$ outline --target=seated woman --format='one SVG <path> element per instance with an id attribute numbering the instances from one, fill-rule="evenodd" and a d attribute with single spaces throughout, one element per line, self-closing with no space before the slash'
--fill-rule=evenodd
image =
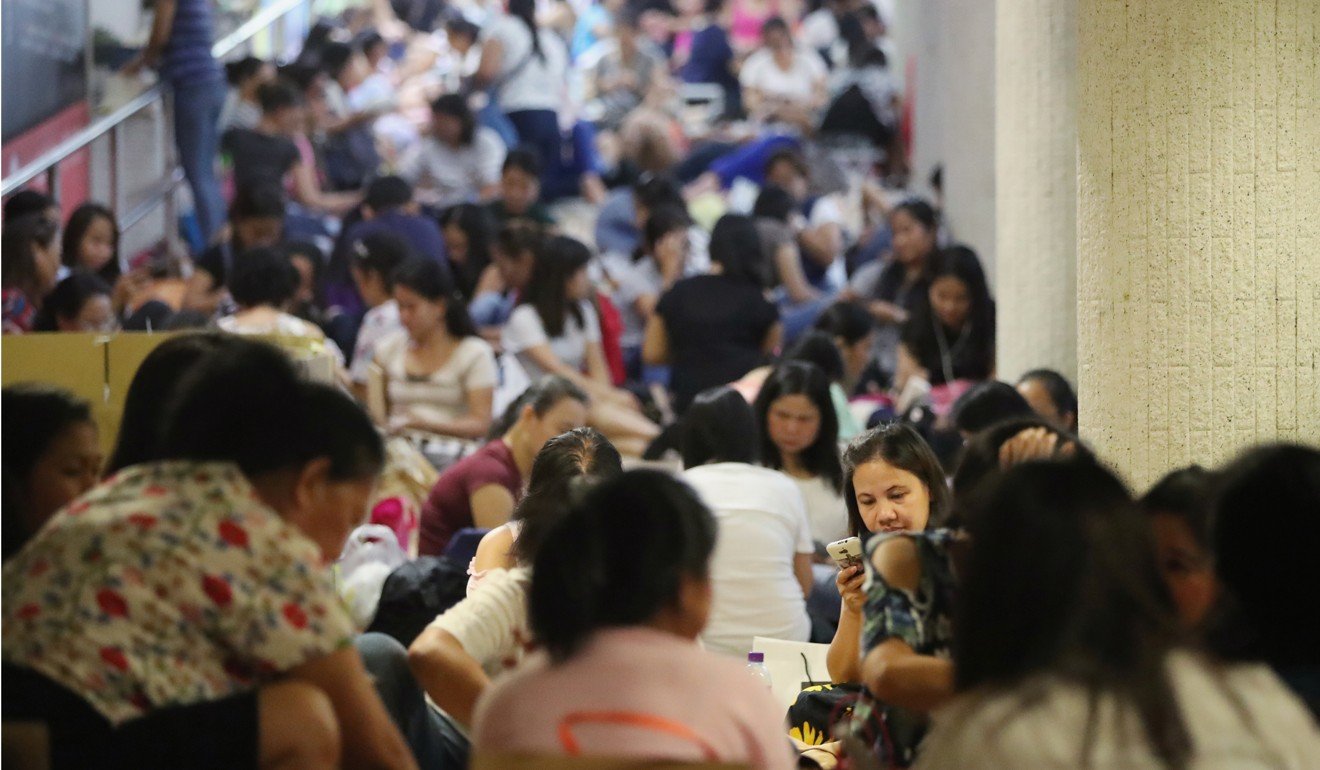
<path id="1" fill-rule="evenodd" d="M 498 193 L 501 170 L 506 154 L 506 147 L 497 133 L 489 127 L 478 125 L 462 93 L 443 94 L 431 104 L 431 135 L 412 146 L 400 160 L 399 174 L 414 186 L 418 202 L 442 209 L 465 203 L 490 200 Z"/>
<path id="2" fill-rule="evenodd" d="M 394 295 L 403 328 L 378 342 L 374 358 L 387 377 L 390 431 L 413 430 L 475 440 L 486 435 L 490 427 L 494 389 L 499 375 L 491 346 L 480 338 L 446 271 L 435 261 L 419 259 L 403 264 L 393 275 Z"/>
<path id="3" fill-rule="evenodd" d="M 842 298 L 863 302 L 876 323 L 873 354 L 878 371 L 886 383 L 897 370 L 897 349 L 903 328 L 917 307 L 926 300 L 929 288 L 929 269 L 938 247 L 939 225 L 937 211 L 928 203 L 919 199 L 910 199 L 897 205 L 889 212 L 888 223 L 892 233 L 892 254 L 890 258 L 870 263 L 855 271 Z"/>
<path id="4" fill-rule="evenodd" d="M 367 308 L 358 331 L 349 370 L 350 378 L 359 397 L 365 397 L 370 368 L 375 359 L 377 348 L 382 341 L 402 329 L 398 304 L 394 297 L 396 270 L 415 257 L 406 239 L 394 233 L 382 232 L 367 235 L 352 246 L 353 254 L 350 272 L 359 294 Z"/>
<path id="5" fill-rule="evenodd" d="M 484 207 L 473 203 L 463 203 L 447 209 L 439 215 L 439 221 L 444 239 L 446 255 L 459 291 L 469 303 L 475 298 L 478 285 L 484 272 L 491 263 L 491 246 L 496 235 L 494 222 Z"/>
<path id="6" fill-rule="evenodd" d="M 272 248 L 255 248 L 238 255 L 230 284 L 230 293 L 238 308 L 234 314 L 219 319 L 215 324 L 220 330 L 235 334 L 268 335 L 303 338 L 321 346 L 342 366 L 344 362 L 343 354 L 334 342 L 328 339 L 320 328 L 287 312 L 286 308 L 296 293 L 299 277 L 286 253 Z"/>
<path id="7" fill-rule="evenodd" d="M 843 375 L 840 382 L 845 395 L 865 392 L 866 386 L 863 376 L 871 359 L 875 335 L 871 319 L 861 304 L 856 302 L 843 301 L 835 303 L 824 310 L 814 323 L 814 330 L 830 336 L 840 353 L 844 364 Z"/>
<path id="8" fill-rule="evenodd" d="M 60 513 L 4 569 L 3 657 L 12 670 L 23 671 L 28 705 L 74 697 L 91 715 L 29 714 L 52 725 L 52 747 L 91 766 L 114 753 L 138 766 L 175 767 L 196 764 L 198 756 L 224 767 L 273 767 L 298 758 L 308 766 L 417 767 L 348 642 L 354 631 L 325 566 L 339 555 L 350 529 L 360 520 L 383 461 L 381 442 L 362 410 L 335 389 L 301 380 L 291 362 L 278 349 L 246 341 L 200 362 L 179 383 L 158 460 L 124 470 Z M 159 735 L 130 733 L 127 725 L 180 706 L 214 705 L 215 710 L 173 727 L 191 740 L 162 742 Z M 64 728 L 97 720 L 123 729 L 123 740 L 101 741 L 99 735 Z M 87 618 L 74 611 L 79 607 L 99 608 Z"/>
<path id="9" fill-rule="evenodd" d="M 898 368 L 895 380 L 895 391 L 902 393 L 910 377 L 919 377 L 933 386 L 951 384 L 957 381 L 980 381 L 993 378 L 995 357 L 995 305 L 988 288 L 979 258 L 968 247 L 956 246 L 937 252 L 928 272 L 930 282 L 926 301 L 919 303 L 905 326 L 899 347 Z"/>
<path id="10" fill-rule="evenodd" d="M 237 256 L 251 248 L 276 246 L 284 237 L 285 199 L 278 183 L 238 189 L 229 211 L 229 224 L 221 241 L 207 250 L 196 260 L 184 302 L 184 308 L 211 316 L 227 308 L 230 303 L 229 288 Z"/>
<path id="11" fill-rule="evenodd" d="M 482 331 L 483 336 L 494 344 L 499 344 L 502 329 L 520 300 L 533 272 L 537 254 L 541 250 L 546 234 L 542 226 L 530 220 L 520 219 L 511 221 L 499 227 L 491 247 L 491 264 L 484 269 L 474 290 L 474 297 L 470 310 L 474 321 Z"/>
<path id="12" fill-rule="evenodd" d="M 940 526 L 950 511 L 950 493 L 939 461 L 919 433 L 905 423 L 890 423 L 866 432 L 853 441 L 844 453 L 844 490 L 849 534 L 869 541 L 875 534 L 901 532 L 924 533 L 929 525 Z M 858 682 L 862 678 L 860 642 L 863 630 L 863 611 L 868 602 L 864 587 L 865 573 L 862 564 L 841 569 L 835 581 L 843 603 L 837 631 L 830 645 L 827 661 L 832 682 Z M 923 553 L 930 553 L 932 565 L 948 543 L 948 535 L 933 533 L 911 542 L 920 543 Z M 922 623 L 918 626 L 925 634 L 906 643 L 915 649 L 925 649 L 935 644 L 934 635 L 940 627 Z M 925 606 L 915 617 L 923 619 L 948 611 L 948 606 Z M 883 625 L 886 618 L 877 618 L 876 624 Z"/>
<path id="13" fill-rule="evenodd" d="M 710 239 L 711 274 L 682 279 L 662 296 L 647 327 L 643 350 L 643 362 L 653 365 L 672 364 L 671 386 L 676 410 L 682 412 L 700 391 L 734 382 L 765 361 L 779 346 L 782 331 L 776 308 L 764 296 L 764 276 L 756 227 L 750 216 L 726 215 L 717 222 Z"/>
<path id="14" fill-rule="evenodd" d="M 1139 507 L 1149 517 L 1158 566 L 1174 603 L 1180 621 L 1185 628 L 1197 633 L 1219 597 L 1220 587 L 1214 573 L 1211 542 L 1211 508 L 1216 476 L 1200 466 L 1194 465 L 1168 473 L 1139 499 Z"/>
<path id="15" fill-rule="evenodd" d="M 115 213 L 101 204 L 89 202 L 81 205 L 71 214 L 64 227 L 62 238 L 62 262 L 69 271 L 81 269 L 96 276 L 114 289 L 116 316 L 121 314 L 138 280 L 129 278 L 124 275 L 119 253 L 120 233 Z"/>
<path id="16" fill-rule="evenodd" d="M 456 531 L 470 527 L 496 529 L 507 522 L 523 492 L 523 481 L 529 474 L 538 451 L 548 439 L 586 424 L 588 396 L 564 377 L 547 376 L 533 383 L 506 411 L 493 431 L 498 438 L 444 470 L 424 504 L 420 520 L 419 552 L 423 555 L 442 555 Z M 510 536 L 506 548 L 513 542 Z"/>
<path id="17" fill-rule="evenodd" d="M 814 546 L 801 494 L 783 473 L 754 465 L 757 455 L 755 415 L 741 395 L 727 387 L 701 393 L 684 416 L 680 450 L 684 467 L 683 478 L 713 512 L 719 528 L 719 543 L 710 564 L 710 577 L 714 592 L 709 621 L 701 637 L 707 649 L 743 658 L 751 649 L 753 637 L 759 636 L 804 642 L 812 630 L 804 602 L 812 587 L 811 562 Z"/>
<path id="18" fill-rule="evenodd" d="M 6 561 L 20 550 L 56 512 L 93 487 L 98 480 L 102 461 L 98 428 L 92 417 L 90 404 L 62 389 L 31 383 L 21 383 L 5 387 L 2 392 L 3 428 L 3 557 Z"/>
<path id="19" fill-rule="evenodd" d="M 666 473 L 635 469 L 596 487 L 548 533 L 534 560 L 527 605 L 531 629 L 543 650 L 487 691 L 479 703 L 474 720 L 473 746 L 478 755 L 575 755 L 735 763 L 763 770 L 794 766 L 785 738 L 782 711 L 762 684 L 747 675 L 741 663 L 707 653 L 695 644 L 709 616 L 712 591 L 711 558 L 716 542 L 716 522 L 692 490 Z"/>
<path id="20" fill-rule="evenodd" d="M 634 396 L 627 391 L 613 387 L 602 350 L 599 318 L 590 300 L 591 288 L 586 269 L 592 255 L 584 244 L 565 236 L 551 236 L 537 256 L 532 275 L 520 304 L 512 313 L 502 335 L 502 347 L 507 353 L 515 354 L 527 373 L 534 378 L 547 373 L 564 376 L 590 395 L 589 422 L 607 435 L 625 455 L 640 456 L 659 432 L 658 427 L 640 413 Z"/>
<path id="21" fill-rule="evenodd" d="M 60 281 L 46 298 L 35 322 L 35 331 L 56 332 L 111 332 L 118 328 L 118 322 L 113 308 L 111 287 L 96 275 L 79 268 Z"/>
<path id="22" fill-rule="evenodd" d="M 685 209 L 667 204 L 657 209 L 646 219 L 642 244 L 632 256 L 631 262 L 606 268 L 607 276 L 614 287 L 611 298 L 620 311 L 624 326 L 620 341 L 627 370 L 631 379 L 641 379 L 641 354 L 646 328 L 660 297 L 686 274 L 690 242 L 688 237 L 691 221 Z"/>
<path id="23" fill-rule="evenodd" d="M 516 666 L 528 651 L 533 641 L 527 625 L 526 594 L 532 564 L 548 530 L 562 516 L 576 483 L 612 478 L 623 472 L 619 453 L 597 430 L 581 427 L 552 438 L 538 451 L 530 476 L 527 493 L 515 513 L 519 534 L 511 555 L 516 566 L 488 574 L 475 592 L 440 616 L 418 636 L 409 649 L 410 666 L 418 681 L 438 706 L 464 726 L 471 726 L 474 708 L 493 677 Z"/>
<path id="24" fill-rule="evenodd" d="M 830 383 L 822 371 L 813 364 L 801 361 L 787 361 L 774 370 L 760 390 L 755 405 L 762 462 L 766 467 L 782 471 L 798 488 L 805 503 L 811 536 L 815 542 L 826 544 L 842 539 L 848 535 L 848 519 L 842 493 L 843 474 L 838 451 L 838 420 L 830 391 Z"/>
<path id="25" fill-rule="evenodd" d="M 827 71 L 821 58 L 815 51 L 798 49 L 784 19 L 776 16 L 766 20 L 761 28 L 762 47 L 747 58 L 739 72 L 745 106 L 751 119 L 759 123 L 785 125 L 802 134 L 810 133 L 816 124 L 816 113 L 824 104 L 828 93 L 826 86 Z"/>
<path id="26" fill-rule="evenodd" d="M 555 220 L 541 199 L 541 186 L 542 160 L 531 150 L 519 147 L 509 151 L 504 160 L 501 171 L 498 197 L 486 204 L 487 210 L 498 225 L 502 226 L 515 219 L 528 219 L 546 227 L 554 227 Z"/>
<path id="27" fill-rule="evenodd" d="M 1320 754 L 1320 732 L 1302 704 L 1264 666 L 1218 664 L 1182 643 L 1143 520 L 1120 481 L 1095 463 L 1073 461 L 1023 464 L 995 478 L 966 513 L 971 547 L 955 609 L 958 634 L 952 647 L 958 697 L 945 709 L 924 742 L 917 766 L 975 768 L 1093 766 L 1144 768 L 1214 766 L 1299 768 L 1311 766 Z"/>
<path id="28" fill-rule="evenodd" d="M 1016 385 L 1017 390 L 1027 401 L 1036 413 L 1055 422 L 1060 429 L 1075 432 L 1077 428 L 1078 403 L 1076 393 L 1071 383 L 1060 373 L 1047 369 L 1036 369 L 1022 375 Z"/>
<path id="29" fill-rule="evenodd" d="M 0 261 L 0 286 L 3 290 L 3 334 L 18 334 L 31 332 L 45 296 L 55 287 L 60 266 L 60 245 L 57 238 L 59 225 L 40 212 L 5 222 Z"/>

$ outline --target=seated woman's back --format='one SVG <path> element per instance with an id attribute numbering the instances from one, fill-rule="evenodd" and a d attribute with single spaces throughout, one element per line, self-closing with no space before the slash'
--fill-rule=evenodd
<path id="1" fill-rule="evenodd" d="M 918 766 L 936 768 L 1060 767 L 1075 766 L 1091 738 L 1090 767 L 1100 770 L 1168 767 L 1147 741 L 1133 738 L 1142 734 L 1140 715 L 1133 706 L 1109 694 L 1093 705 L 1087 688 L 1044 676 L 1027 689 L 956 703 L 938 715 Z M 1184 651 L 1170 653 L 1164 665 L 1191 740 L 1188 770 L 1290 768 L 1312 767 L 1320 752 L 1320 732 L 1303 706 L 1265 666 L 1244 665 L 1221 669 L 1197 654 Z"/>
<path id="2" fill-rule="evenodd" d="M 811 630 L 804 599 L 811 585 L 810 562 L 814 549 L 803 500 L 795 484 L 783 473 L 749 464 L 756 457 L 754 414 L 742 396 L 730 388 L 718 388 L 699 394 L 685 416 L 681 452 L 686 470 L 681 475 L 713 512 L 720 534 L 710 568 L 714 593 L 710 619 L 702 638 L 709 649 L 743 657 L 750 649 L 755 635 L 806 642 Z"/>
<path id="3" fill-rule="evenodd" d="M 542 648 L 523 668 L 497 683 L 478 703 L 473 736 L 477 753 L 575 755 L 740 763 L 756 768 L 790 768 L 782 711 L 762 682 L 742 670 L 739 664 L 702 651 L 695 641 L 706 622 L 710 605 L 709 560 L 717 539 L 715 521 L 692 490 L 666 473 L 636 469 L 599 485 L 553 525 L 536 553 L 528 604 L 531 626 Z"/>

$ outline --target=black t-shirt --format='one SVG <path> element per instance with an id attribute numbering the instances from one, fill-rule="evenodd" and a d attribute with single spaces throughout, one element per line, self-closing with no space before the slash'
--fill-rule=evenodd
<path id="1" fill-rule="evenodd" d="M 756 285 L 718 275 L 704 275 L 681 280 L 662 296 L 656 309 L 668 332 L 671 365 L 671 385 L 678 410 L 683 411 L 700 391 L 735 381 L 763 363 L 765 358 L 762 348 L 767 332 L 778 319 L 778 312 Z"/>
<path id="2" fill-rule="evenodd" d="M 271 186 L 282 187 L 285 176 L 300 159 L 298 149 L 291 139 L 244 128 L 233 128 L 225 133 L 222 140 L 222 149 L 230 154 L 233 164 L 235 185 L 240 189 L 258 186 Z"/>
<path id="3" fill-rule="evenodd" d="M 978 328 L 969 320 L 962 329 L 954 330 L 940 324 L 928 307 L 922 306 L 913 316 L 903 330 L 902 342 L 921 367 L 928 371 L 930 385 L 938 386 L 949 382 L 945 368 L 946 358 L 954 380 L 968 380 L 979 381 L 988 379 L 993 369 L 995 331 L 993 309 L 986 324 L 988 328 Z"/>
<path id="4" fill-rule="evenodd" d="M 213 290 L 227 288 L 232 273 L 235 250 L 232 242 L 226 240 L 211 246 L 195 259 L 195 267 L 209 273 L 213 282 Z"/>

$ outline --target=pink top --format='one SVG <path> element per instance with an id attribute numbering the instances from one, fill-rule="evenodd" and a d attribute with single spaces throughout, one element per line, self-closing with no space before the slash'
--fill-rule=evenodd
<path id="1" fill-rule="evenodd" d="M 633 627 L 602 630 L 571 660 L 553 667 L 543 652 L 528 658 L 520 669 L 498 680 L 479 700 L 474 720 L 473 747 L 484 754 L 580 755 L 662 760 L 740 763 L 761 770 L 786 770 L 795 766 L 782 709 L 765 685 L 746 671 L 743 664 L 702 650 L 695 642 L 649 628 Z"/>

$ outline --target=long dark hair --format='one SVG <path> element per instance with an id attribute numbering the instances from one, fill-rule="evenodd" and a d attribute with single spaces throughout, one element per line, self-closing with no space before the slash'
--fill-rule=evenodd
<path id="1" fill-rule="evenodd" d="M 663 609 L 676 605 L 684 578 L 706 579 L 716 540 L 716 524 L 710 512 L 691 488 L 663 471 L 640 469 L 626 472 L 590 490 L 547 535 L 535 559 L 528 601 L 529 620 L 534 635 L 557 663 L 570 658 L 599 629 L 642 625 Z"/>
<path id="2" fill-rule="evenodd" d="M 923 437 L 910 424 L 895 422 L 880 425 L 856 437 L 843 452 L 844 477 L 843 494 L 848 514 L 850 535 L 861 537 L 868 533 L 857 502 L 854 478 L 857 469 L 860 465 L 879 460 L 913 474 L 926 488 L 930 504 L 927 528 L 943 526 L 949 514 L 951 495 L 938 459 Z"/>
<path id="3" fill-rule="evenodd" d="M 571 430 L 549 440 L 536 454 L 530 474 L 526 493 L 512 514 L 512 520 L 522 522 L 522 527 L 511 553 L 520 564 L 529 565 L 533 562 L 546 536 L 566 510 L 576 485 L 596 482 L 615 477 L 623 472 L 621 456 L 605 436 L 595 429 L 583 427 Z"/>
<path id="4" fill-rule="evenodd" d="M 236 336 L 210 332 L 199 332 L 179 335 L 165 340 L 147 355 L 138 368 L 128 389 L 115 446 L 104 471 L 107 477 L 126 467 L 162 459 L 165 411 L 185 373 L 207 355 L 215 352 L 237 350 L 240 338 Z"/>
<path id="5" fill-rule="evenodd" d="M 464 146 L 471 146 L 475 137 L 477 126 L 477 121 L 465 97 L 458 93 L 441 94 L 431 104 L 432 115 L 443 115 L 455 118 L 460 122 L 461 127 L 459 143 Z"/>
<path id="6" fill-rule="evenodd" d="M 565 398 L 571 398 L 586 406 L 589 402 L 589 397 L 584 391 L 567 378 L 557 375 L 544 375 L 533 383 L 518 396 L 492 424 L 486 440 L 496 440 L 507 434 L 517 422 L 524 408 L 530 406 L 537 417 L 542 417 Z"/>
<path id="7" fill-rule="evenodd" d="M 206 354 L 184 374 L 167 413 L 161 455 L 169 459 L 234 462 L 249 478 L 271 472 L 301 467 L 317 457 L 329 459 L 328 478 L 337 481 L 370 479 L 378 474 L 384 462 L 383 442 L 368 416 L 350 397 L 333 387 L 303 380 L 286 354 L 271 345 L 246 338 L 232 340 L 232 349 Z"/>
<path id="8" fill-rule="evenodd" d="M 723 276 L 753 284 L 762 289 L 766 282 L 766 271 L 763 264 L 762 251 L 759 247 L 759 234 L 753 218 L 744 215 L 726 214 L 717 221 L 712 231 L 709 244 L 709 253 L 712 261 L 721 265 Z"/>
<path id="9" fill-rule="evenodd" d="M 99 219 L 105 219 L 112 225 L 114 249 L 110 260 L 95 272 L 101 279 L 113 286 L 122 273 L 119 249 L 121 235 L 116 216 L 109 208 L 100 204 L 88 202 L 81 205 L 71 214 L 65 226 L 62 238 L 62 262 L 71 269 L 80 265 L 80 245 L 88 229 Z"/>
<path id="10" fill-rule="evenodd" d="M 394 289 L 395 272 L 403 265 L 416 258 L 412 247 L 409 241 L 396 233 L 388 231 L 371 232 L 359 240 L 354 242 L 352 246 L 353 265 L 363 272 L 379 276 L 386 291 L 390 292 Z"/>
<path id="11" fill-rule="evenodd" d="M 533 305 L 549 338 L 560 337 L 564 332 L 567 316 L 571 316 L 580 327 L 586 322 L 579 301 L 568 299 L 567 286 L 570 279 L 590 262 L 591 254 L 588 248 L 580 242 L 567 236 L 555 235 L 546 240 L 537 256 L 530 281 L 522 297 L 522 304 Z"/>
<path id="12" fill-rule="evenodd" d="M 1001 471 L 1000 452 L 1003 445 L 1021 432 L 1031 429 L 1043 429 L 1057 436 L 1055 447 L 1056 454 L 1066 451 L 1074 458 L 1090 460 L 1093 456 L 1089 449 L 1074 435 L 1061 429 L 1045 418 L 1032 414 L 1005 420 L 983 430 L 972 437 L 964 448 L 952 477 L 952 490 L 958 509 L 983 481 Z M 961 526 L 959 509 L 951 513 L 948 526 Z"/>
<path id="13" fill-rule="evenodd" d="M 535 18 L 536 5 L 535 0 L 509 0 L 507 7 L 507 13 L 521 20 L 527 26 L 531 40 L 531 48 L 535 55 L 544 62 L 545 56 L 540 44 L 538 29 Z"/>
<path id="14" fill-rule="evenodd" d="M 496 228 L 494 220 L 486 208 L 478 204 L 464 203 L 446 209 L 439 217 L 439 223 L 442 229 L 453 226 L 461 230 L 467 238 L 467 258 L 461 262 L 451 259 L 450 265 L 460 292 L 470 301 L 483 271 L 491 263 L 490 251 Z"/>
<path id="15" fill-rule="evenodd" d="M 953 246 L 937 252 L 929 265 L 926 287 L 932 287 L 939 278 L 952 277 L 963 283 L 970 296 L 970 309 L 965 323 L 967 354 L 965 359 L 976 371 L 975 378 L 979 379 L 989 375 L 994 368 L 995 324 L 995 306 L 988 287 L 981 263 L 975 252 L 965 246 Z M 903 341 L 919 360 L 926 360 L 928 351 L 939 351 L 938 335 L 944 333 L 935 327 L 941 323 L 934 311 L 928 295 L 918 301 L 903 332 Z"/>
<path id="16" fill-rule="evenodd" d="M 802 465 L 813 475 L 825 478 L 834 489 L 841 489 L 843 482 L 843 473 L 838 450 L 838 418 L 834 408 L 828 379 L 817 365 L 804 361 L 787 361 L 776 367 L 762 386 L 755 403 L 755 411 L 760 432 L 762 461 L 767 467 L 778 469 L 785 467 L 782 454 L 769 435 L 768 425 L 769 413 L 774 402 L 784 396 L 803 395 L 818 409 L 821 423 L 815 439 L 801 454 Z"/>
<path id="17" fill-rule="evenodd" d="M 455 289 L 452 279 L 441 264 L 431 259 L 415 258 L 404 263 L 394 271 L 392 281 L 395 287 L 404 287 L 430 302 L 445 302 L 444 325 L 449 336 L 461 340 L 467 337 L 475 337 L 478 333 L 461 294 Z"/>
<path id="18" fill-rule="evenodd" d="M 1031 678 L 1047 675 L 1063 677 L 1088 689 L 1093 710 L 1100 694 L 1113 693 L 1136 707 L 1148 742 L 1156 754 L 1170 766 L 1183 767 L 1191 751 L 1190 737 L 1165 667 L 1166 656 L 1180 640 L 1170 599 L 1158 569 L 1149 527 L 1120 481 L 1097 463 L 1084 461 L 1034 462 L 1018 465 L 992 480 L 973 500 L 967 514 L 972 546 L 956 601 L 953 651 L 956 685 L 961 692 L 975 688 L 1015 691 Z M 1091 749 L 1089 740 L 1077 764 L 1085 766 Z"/>
<path id="19" fill-rule="evenodd" d="M 24 215 L 14 221 L 5 223 L 3 234 L 0 238 L 0 251 L 4 252 L 0 263 L 0 283 L 5 288 L 16 288 L 23 292 L 28 301 L 34 305 L 40 305 L 46 288 L 41 286 L 34 245 L 38 244 L 48 249 L 55 241 L 59 226 L 41 213 Z"/>
<path id="20" fill-rule="evenodd" d="M 700 392 L 682 417 L 680 441 L 680 455 L 685 469 L 717 462 L 733 462 L 751 464 L 757 462 L 757 424 L 754 412 L 741 394 L 726 385 Z"/>

